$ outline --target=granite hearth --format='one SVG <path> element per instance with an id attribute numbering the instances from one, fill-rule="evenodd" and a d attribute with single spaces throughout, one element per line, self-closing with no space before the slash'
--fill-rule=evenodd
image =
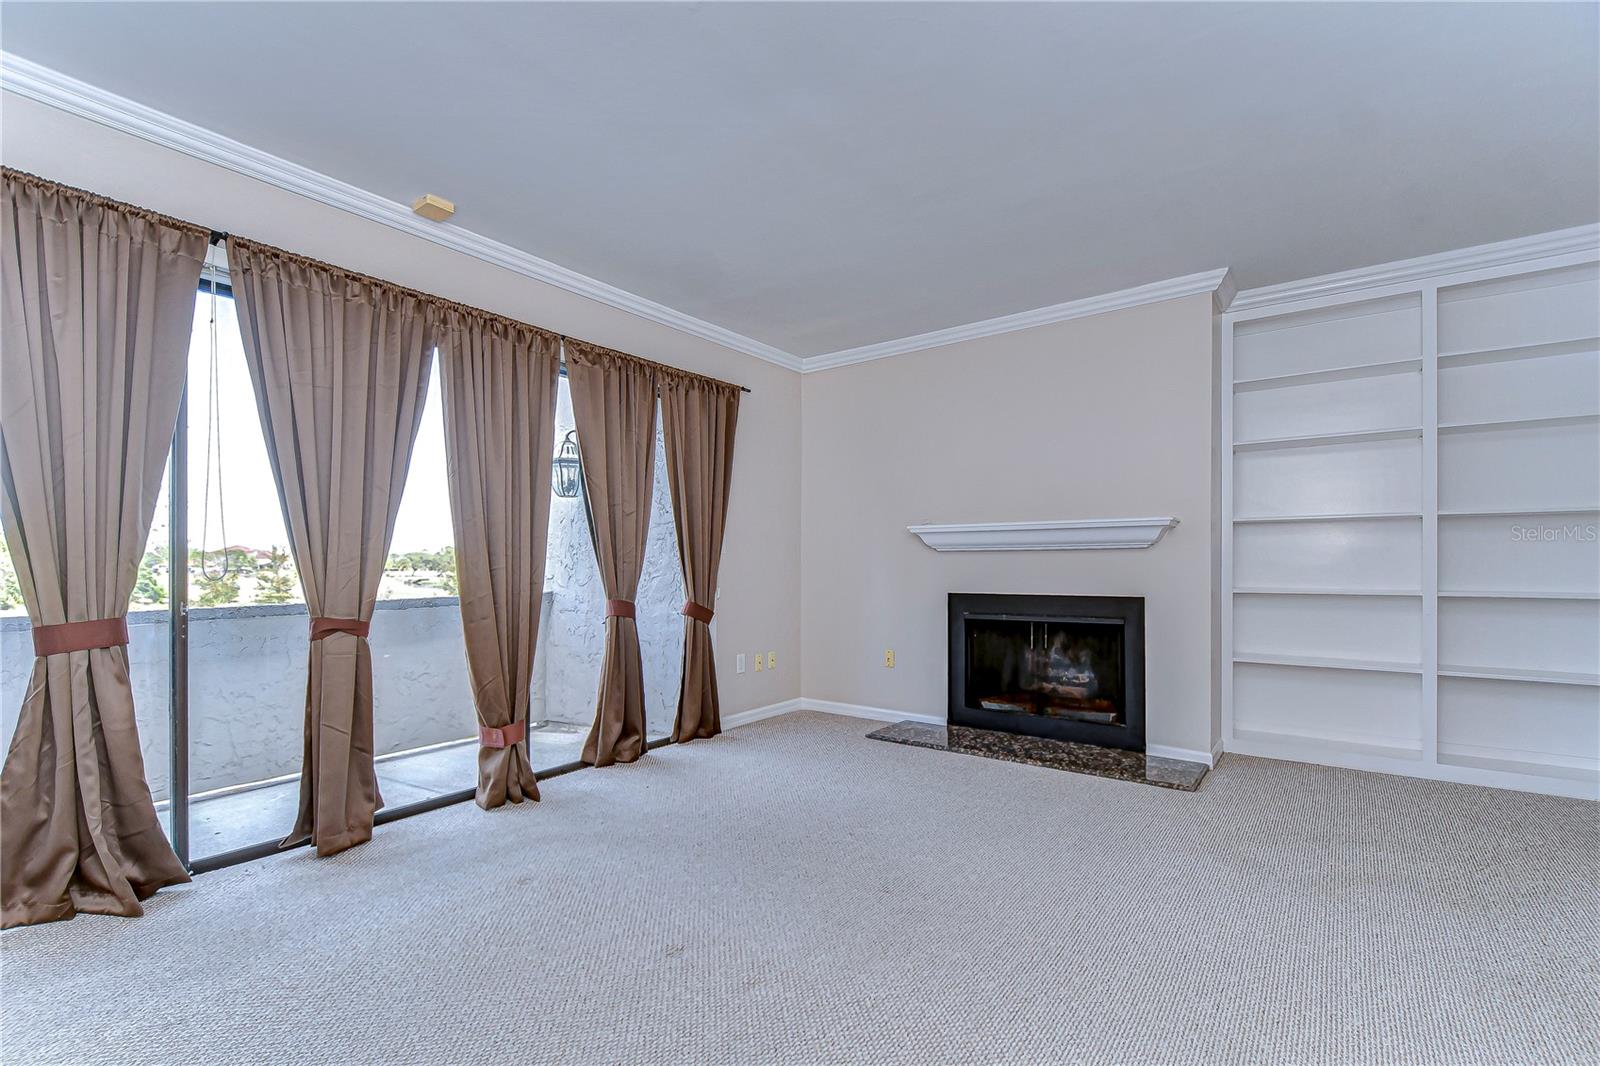
<path id="1" fill-rule="evenodd" d="M 1096 745 L 959 726 L 933 725 L 904 720 L 869 733 L 868 738 L 932 749 L 973 755 L 1187 791 L 1196 791 L 1209 768 L 1203 763 L 1147 755 L 1142 752 L 1102 747 Z"/>

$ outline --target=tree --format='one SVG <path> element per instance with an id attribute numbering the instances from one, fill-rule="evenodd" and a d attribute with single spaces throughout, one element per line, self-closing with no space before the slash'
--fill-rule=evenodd
<path id="1" fill-rule="evenodd" d="M 208 607 L 232 605 L 240 602 L 240 568 L 237 556 L 244 554 L 223 549 L 210 551 L 191 549 L 189 553 L 190 562 L 189 571 L 193 590 L 192 603 L 200 607 Z"/>
<path id="2" fill-rule="evenodd" d="M 278 604 L 291 602 L 296 598 L 297 586 L 297 577 L 286 549 L 275 545 L 269 552 L 264 563 L 257 567 L 256 574 L 255 601 L 264 604 Z"/>
<path id="3" fill-rule="evenodd" d="M 132 596 L 132 603 L 140 605 L 158 606 L 166 603 L 167 595 L 167 581 L 166 552 L 165 548 L 157 548 L 146 552 L 140 563 Z"/>
<path id="4" fill-rule="evenodd" d="M 8 610 L 22 606 L 23 601 L 18 580 L 9 552 L 0 546 L 0 610 Z"/>
<path id="5" fill-rule="evenodd" d="M 240 586 L 238 573 L 230 569 L 215 577 L 209 576 L 202 572 L 195 574 L 195 584 L 199 594 L 194 601 L 197 606 L 203 607 L 226 606 L 240 602 Z"/>

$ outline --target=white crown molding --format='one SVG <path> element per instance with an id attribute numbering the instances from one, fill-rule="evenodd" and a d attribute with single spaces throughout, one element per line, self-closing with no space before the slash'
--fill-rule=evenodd
<path id="1" fill-rule="evenodd" d="M 1314 298 L 1326 297 L 1388 285 L 1408 283 L 1454 273 L 1501 266 L 1577 252 L 1594 253 L 1600 246 L 1600 223 L 1581 226 L 1314 277 L 1239 291 L 1225 310 L 1239 312 Z"/>
<path id="2" fill-rule="evenodd" d="M 0 88 L 35 101 L 423 239 L 533 279 L 794 371 L 802 369 L 800 357 L 566 268 L 453 224 L 428 222 L 413 214 L 409 206 L 380 196 L 15 55 L 0 50 Z"/>
<path id="3" fill-rule="evenodd" d="M 1178 523 L 1177 517 L 1166 517 L 940 525 L 923 525 L 906 527 L 929 547 L 937 551 L 1021 551 L 1150 548 Z"/>
<path id="4" fill-rule="evenodd" d="M 1050 306 L 912 336 L 805 358 L 802 372 L 811 373 L 941 347 L 960 342 L 1004 334 L 1103 313 L 1204 293 L 1211 293 L 1216 302 L 1224 292 L 1231 296 L 1233 283 L 1230 269 L 1221 268 Z"/>

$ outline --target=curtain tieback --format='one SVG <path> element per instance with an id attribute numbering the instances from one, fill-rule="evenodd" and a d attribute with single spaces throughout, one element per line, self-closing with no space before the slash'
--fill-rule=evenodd
<path id="1" fill-rule="evenodd" d="M 526 722 L 517 722 L 504 727 L 480 727 L 480 743 L 484 748 L 499 749 L 511 747 L 523 741 L 526 735 Z"/>
<path id="2" fill-rule="evenodd" d="M 707 625 L 711 623 L 714 613 L 713 609 L 687 599 L 680 611 L 683 615 Z"/>
<path id="3" fill-rule="evenodd" d="M 311 617 L 311 641 L 318 641 L 335 633 L 346 633 L 364 638 L 369 635 L 370 623 L 359 619 L 352 619 L 328 617 Z"/>
<path id="4" fill-rule="evenodd" d="M 606 603 L 605 617 L 610 618 L 614 617 L 632 619 L 636 617 L 635 605 L 633 601 L 624 599 L 609 599 Z"/>
<path id="5" fill-rule="evenodd" d="M 32 627 L 32 636 L 36 656 L 42 657 L 78 651 L 125 645 L 129 643 L 129 634 L 125 615 L 113 618 L 100 619 Z"/>

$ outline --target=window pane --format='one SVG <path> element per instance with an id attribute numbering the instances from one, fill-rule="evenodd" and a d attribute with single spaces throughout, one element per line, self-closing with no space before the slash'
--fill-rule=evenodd
<path id="1" fill-rule="evenodd" d="M 386 809 L 404 807 L 476 785 L 477 729 L 458 600 L 442 414 L 442 390 L 435 361 L 374 615 L 370 641 L 373 657 L 376 764 Z"/>
<path id="2" fill-rule="evenodd" d="M 135 718 L 146 777 L 166 836 L 172 838 L 171 685 L 170 531 L 170 448 L 169 457 L 129 607 L 129 674 L 134 696 Z"/>
<path id="3" fill-rule="evenodd" d="M 685 595 L 668 479 L 663 430 L 658 404 L 651 519 L 636 607 L 643 661 L 647 733 L 650 739 L 669 736 L 675 718 L 682 671 L 684 620 L 681 611 Z"/>
<path id="4" fill-rule="evenodd" d="M 593 718 L 604 640 L 603 593 L 595 560 L 584 497 L 581 493 L 568 499 L 552 494 L 540 630 L 532 688 L 529 737 L 530 755 L 536 768 L 577 761 Z M 575 426 L 568 380 L 560 377 L 554 435 L 556 452 Z"/>
<path id="5" fill-rule="evenodd" d="M 190 856 L 197 858 L 285 837 L 293 826 L 299 798 L 309 622 L 285 527 L 241 343 L 234 302 L 223 287 L 215 300 L 216 358 L 212 360 L 212 296 L 205 290 L 198 294 L 188 373 L 188 500 L 190 815 Z"/>
<path id="6" fill-rule="evenodd" d="M 128 619 L 130 642 L 127 649 L 135 709 L 135 720 L 146 777 L 164 830 L 170 839 L 170 619 L 168 599 L 168 477 L 164 474 L 151 528 L 130 604 Z M 0 702 L 0 751 L 8 752 L 35 663 L 31 630 L 8 546 L 0 536 Z"/>

